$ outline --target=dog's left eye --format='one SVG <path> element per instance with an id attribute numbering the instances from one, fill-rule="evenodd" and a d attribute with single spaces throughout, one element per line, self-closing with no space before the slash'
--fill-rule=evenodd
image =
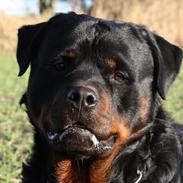
<path id="1" fill-rule="evenodd" d="M 121 82 L 128 79 L 127 74 L 124 73 L 120 71 L 116 71 L 112 76 L 112 80 L 113 79 L 116 81 Z"/>

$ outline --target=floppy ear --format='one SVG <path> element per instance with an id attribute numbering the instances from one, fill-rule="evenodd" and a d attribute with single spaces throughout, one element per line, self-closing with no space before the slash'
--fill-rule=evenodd
<path id="1" fill-rule="evenodd" d="M 180 69 L 182 58 L 182 50 L 176 46 L 170 43 L 163 38 L 146 30 L 143 29 L 142 32 L 143 36 L 145 36 L 150 47 L 151 48 L 154 59 L 155 75 L 157 75 L 155 78 L 158 92 L 162 99 L 166 99 L 166 96 L 169 88 L 175 79 Z"/>
<path id="2" fill-rule="evenodd" d="M 159 55 L 159 59 L 155 60 L 157 62 L 158 69 L 157 67 L 158 76 L 157 81 L 158 91 L 160 95 L 163 99 L 166 99 L 166 95 L 168 91 L 169 88 L 175 79 L 180 69 L 181 64 L 182 60 L 182 50 L 176 46 L 172 44 L 171 44 L 161 37 L 156 35 L 155 36 L 155 37 L 157 44 L 161 54 Z"/>
<path id="3" fill-rule="evenodd" d="M 40 24 L 30 25 L 24 26 L 18 30 L 18 38 L 17 51 L 16 55 L 19 66 L 19 72 L 18 76 L 20 76 L 24 74 L 28 67 L 30 63 L 30 62 L 36 54 L 43 36 L 44 26 L 45 28 L 45 23 L 38 23 Z"/>

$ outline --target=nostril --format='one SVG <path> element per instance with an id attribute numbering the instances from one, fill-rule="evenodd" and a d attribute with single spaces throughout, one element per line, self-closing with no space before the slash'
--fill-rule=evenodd
<path id="1" fill-rule="evenodd" d="M 87 95 L 86 101 L 89 105 L 95 103 L 95 99 L 93 95 L 89 95 L 88 97 Z"/>
<path id="2" fill-rule="evenodd" d="M 89 107 L 95 106 L 97 102 L 97 97 L 95 95 L 91 94 L 90 94 L 86 97 L 85 101 L 85 105 Z"/>

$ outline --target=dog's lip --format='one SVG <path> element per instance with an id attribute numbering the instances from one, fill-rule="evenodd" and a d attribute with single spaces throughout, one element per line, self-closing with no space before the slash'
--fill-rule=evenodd
<path id="1" fill-rule="evenodd" d="M 77 124 L 72 125 L 68 125 L 63 128 L 63 130 L 57 132 L 51 131 L 47 131 L 47 136 L 48 140 L 52 141 L 58 137 L 60 135 L 66 130 L 72 127 L 76 127 L 84 129 L 87 129 L 89 131 L 84 125 L 80 124 L 80 122 L 75 123 Z"/>
<path id="2" fill-rule="evenodd" d="M 112 134 L 107 137 L 109 138 L 101 138 L 97 137 L 97 135 L 92 132 L 94 131 L 92 131 L 86 127 L 86 126 L 79 122 L 78 122 L 73 125 L 68 125 L 63 128 L 63 130 L 55 132 L 53 131 L 47 131 L 47 136 L 48 140 L 52 141 L 62 134 L 65 131 L 72 127 L 75 127 L 87 130 L 91 132 L 97 139 L 97 140 L 101 142 L 106 143 L 113 141 L 117 140 L 116 139 L 117 134 L 116 136 L 116 134 Z"/>
<path id="3" fill-rule="evenodd" d="M 111 150 L 113 146 L 116 141 L 117 135 L 115 134 L 111 134 L 108 138 L 102 139 L 97 138 L 96 135 L 86 128 L 87 127 L 83 125 L 79 122 L 73 125 L 70 125 L 66 126 L 63 130 L 59 132 L 55 132 L 49 131 L 47 132 L 47 136 L 49 143 L 53 144 L 55 143 L 59 143 L 65 135 L 69 134 L 70 133 L 75 133 L 75 128 L 77 128 L 88 131 L 92 134 L 92 139 L 91 139 L 98 152 L 96 153 L 101 154 L 104 152 L 107 152 Z"/>

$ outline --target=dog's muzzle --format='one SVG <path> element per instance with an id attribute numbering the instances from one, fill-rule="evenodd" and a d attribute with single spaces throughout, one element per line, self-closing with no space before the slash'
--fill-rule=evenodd
<path id="1" fill-rule="evenodd" d="M 63 132 L 58 133 L 48 132 L 47 135 L 48 140 L 52 147 L 57 151 L 68 155 L 73 156 L 76 158 L 88 158 L 92 156 L 102 155 L 111 149 L 115 140 L 115 136 L 111 136 L 108 140 L 102 141 L 98 140 L 96 136 L 91 132 L 83 127 L 83 126 L 78 125 L 74 125 L 72 126 L 67 128 L 62 131 Z"/>

